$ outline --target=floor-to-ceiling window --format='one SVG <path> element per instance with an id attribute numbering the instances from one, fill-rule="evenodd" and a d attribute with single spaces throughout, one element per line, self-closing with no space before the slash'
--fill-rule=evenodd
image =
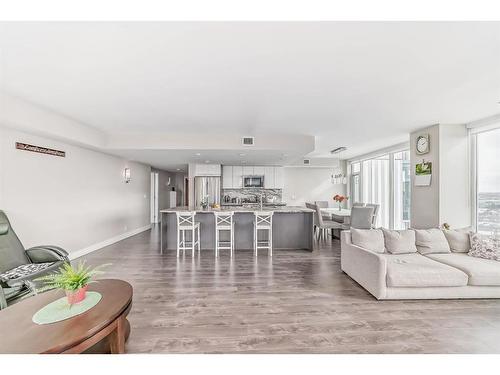
<path id="1" fill-rule="evenodd" d="M 377 217 L 376 226 L 397 229 L 404 229 L 409 227 L 410 209 L 410 157 L 408 149 L 403 151 L 391 152 L 371 158 L 350 162 L 350 168 L 351 177 L 350 184 L 351 203 L 361 202 L 364 203 L 375 203 L 380 205 L 379 212 Z"/>
<path id="2" fill-rule="evenodd" d="M 473 140 L 475 144 L 475 177 L 475 222 L 479 233 L 500 235 L 500 133 L 500 128 L 492 130 L 473 134 Z"/>
<path id="3" fill-rule="evenodd" d="M 394 195 L 393 200 L 393 229 L 407 229 L 410 225 L 410 197 L 411 199 L 410 190 L 411 185 L 410 178 L 410 155 L 409 151 L 402 151 L 393 154 L 393 191 Z"/>

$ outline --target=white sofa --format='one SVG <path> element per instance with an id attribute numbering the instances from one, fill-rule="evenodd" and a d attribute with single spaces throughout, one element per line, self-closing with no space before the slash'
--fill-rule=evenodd
<path id="1" fill-rule="evenodd" d="M 423 254 L 417 253 L 401 254 L 381 253 L 352 244 L 350 231 L 342 231 L 341 236 L 341 267 L 343 271 L 379 300 L 412 299 L 452 299 L 475 298 L 500 298 L 500 261 L 472 257 L 465 253 Z"/>

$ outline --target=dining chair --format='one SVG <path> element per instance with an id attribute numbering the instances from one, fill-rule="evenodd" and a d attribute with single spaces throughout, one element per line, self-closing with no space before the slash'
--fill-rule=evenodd
<path id="1" fill-rule="evenodd" d="M 368 203 L 367 202 L 366 207 L 373 207 L 374 209 L 372 220 L 372 226 L 375 227 L 377 219 L 380 206 L 381 205 L 377 204 Z"/>
<path id="2" fill-rule="evenodd" d="M 354 206 L 351 210 L 350 224 L 344 224 L 343 229 L 355 228 L 358 229 L 372 229 L 372 224 L 374 208 L 372 207 L 360 207 Z"/>
<path id="3" fill-rule="evenodd" d="M 317 205 L 311 205 L 314 207 L 315 213 L 315 217 L 316 225 L 319 230 L 318 233 L 318 237 L 324 237 L 327 230 L 342 229 L 343 229 L 343 225 L 342 224 L 335 221 L 329 220 L 324 220 L 324 219 L 321 212 L 321 208 Z"/>
<path id="4" fill-rule="evenodd" d="M 315 203 L 314 204 L 318 206 L 320 209 L 323 208 L 328 208 L 329 206 L 329 205 L 328 201 L 315 201 Z M 322 216 L 324 220 L 330 220 L 332 219 L 331 215 L 323 213 L 322 212 Z"/>
<path id="5" fill-rule="evenodd" d="M 359 202 L 354 202 L 352 205 L 352 207 L 365 207 L 365 203 Z"/>

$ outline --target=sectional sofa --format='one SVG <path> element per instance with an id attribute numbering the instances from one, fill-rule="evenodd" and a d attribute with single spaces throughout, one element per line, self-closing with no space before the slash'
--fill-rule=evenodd
<path id="1" fill-rule="evenodd" d="M 467 255 L 467 246 L 453 243 L 443 244 L 441 238 L 449 239 L 439 235 L 434 228 L 427 244 L 417 240 L 413 231 L 399 231 L 363 230 L 352 229 L 341 233 L 341 267 L 343 271 L 379 300 L 412 299 L 452 299 L 475 298 L 500 298 L 500 261 L 474 257 Z M 435 248 L 431 241 L 436 236 L 441 243 Z M 387 251 L 390 247 L 392 252 Z"/>

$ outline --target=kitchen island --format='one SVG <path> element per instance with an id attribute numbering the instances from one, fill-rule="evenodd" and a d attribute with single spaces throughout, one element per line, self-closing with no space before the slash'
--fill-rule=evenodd
<path id="1" fill-rule="evenodd" d="M 313 251 L 313 210 L 307 208 L 291 206 L 280 206 L 274 207 L 264 206 L 262 211 L 273 211 L 273 250 L 298 249 Z M 215 250 L 215 220 L 214 211 L 233 211 L 235 250 L 253 250 L 253 234 L 254 212 L 261 211 L 259 208 L 245 207 L 238 206 L 204 210 L 200 209 L 191 210 L 196 212 L 195 221 L 200 223 L 200 240 L 201 250 Z M 160 210 L 161 218 L 161 238 L 160 245 L 162 251 L 171 250 L 176 250 L 177 236 L 177 228 L 176 211 L 189 211 L 188 207 L 177 207 L 169 209 Z"/>

